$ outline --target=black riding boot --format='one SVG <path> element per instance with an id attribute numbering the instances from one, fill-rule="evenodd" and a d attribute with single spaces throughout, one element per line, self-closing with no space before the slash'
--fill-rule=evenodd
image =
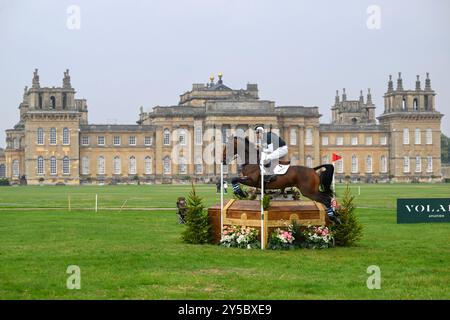
<path id="1" fill-rule="evenodd" d="M 339 218 L 339 217 L 336 216 L 335 213 L 334 209 L 330 206 L 327 210 L 327 214 L 329 218 L 332 222 L 336 224 L 340 224 L 342 223 Z"/>
<path id="2" fill-rule="evenodd" d="M 233 184 L 233 190 L 234 194 L 241 198 L 247 198 L 248 196 L 248 194 L 241 189 L 239 185 L 240 184 Z"/>

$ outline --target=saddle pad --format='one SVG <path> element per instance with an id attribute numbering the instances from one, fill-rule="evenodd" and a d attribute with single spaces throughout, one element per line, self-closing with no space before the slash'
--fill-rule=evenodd
<path id="1" fill-rule="evenodd" d="M 278 175 L 282 175 L 286 173 L 290 166 L 291 165 L 287 165 L 277 164 L 273 169 L 274 174 Z"/>
<path id="2" fill-rule="evenodd" d="M 265 176 L 266 175 L 273 175 L 271 174 L 278 175 L 284 175 L 287 171 L 289 169 L 290 165 L 275 164 L 277 165 L 273 165 L 269 168 L 264 167 L 260 165 L 260 169 L 263 170 Z"/>

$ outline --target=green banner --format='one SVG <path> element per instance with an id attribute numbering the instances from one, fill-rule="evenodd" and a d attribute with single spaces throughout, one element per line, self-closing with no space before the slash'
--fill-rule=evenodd
<path id="1" fill-rule="evenodd" d="M 413 198 L 411 199 L 397 199 L 397 223 L 419 223 L 442 222 L 450 222 L 450 198 Z"/>

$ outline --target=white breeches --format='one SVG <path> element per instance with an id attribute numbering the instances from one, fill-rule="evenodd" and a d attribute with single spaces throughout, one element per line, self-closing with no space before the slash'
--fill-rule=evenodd
<path id="1" fill-rule="evenodd" d="M 282 146 L 270 153 L 263 152 L 262 155 L 261 160 L 264 164 L 274 160 L 279 159 L 288 154 L 288 147 L 286 146 Z"/>

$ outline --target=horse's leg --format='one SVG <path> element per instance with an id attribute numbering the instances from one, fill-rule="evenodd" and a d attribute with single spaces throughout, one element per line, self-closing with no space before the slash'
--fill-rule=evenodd
<path id="1" fill-rule="evenodd" d="M 245 198 L 248 197 L 248 193 L 242 190 L 239 184 L 243 184 L 249 186 L 254 186 L 253 180 L 252 180 L 247 177 L 236 177 L 231 180 L 234 194 L 238 195 L 237 196 Z"/>

